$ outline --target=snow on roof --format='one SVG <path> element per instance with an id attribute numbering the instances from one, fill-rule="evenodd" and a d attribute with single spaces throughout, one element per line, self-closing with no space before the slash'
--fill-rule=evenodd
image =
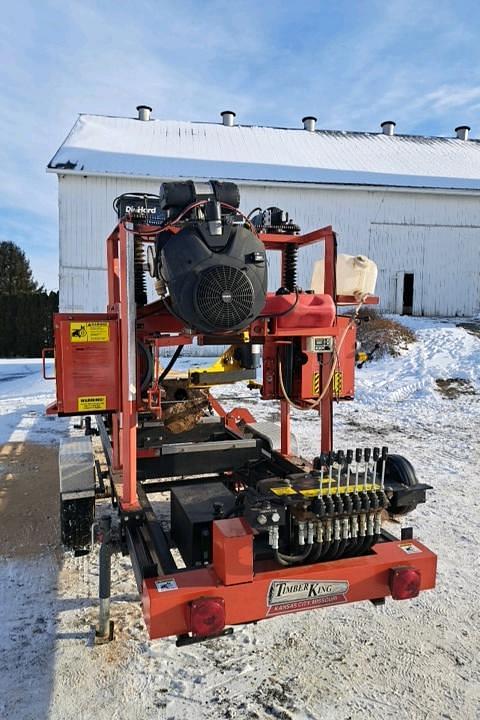
<path id="1" fill-rule="evenodd" d="M 135 119 L 81 114 L 68 136 L 48 165 L 48 171 L 61 174 L 68 172 L 84 174 L 165 178 L 219 179 L 239 181 L 278 182 L 480 190 L 480 141 L 452 138 L 398 135 L 388 136 L 381 133 L 368 133 L 294 129 L 235 125 L 231 127 L 213 123 L 154 120 L 146 121 Z"/>

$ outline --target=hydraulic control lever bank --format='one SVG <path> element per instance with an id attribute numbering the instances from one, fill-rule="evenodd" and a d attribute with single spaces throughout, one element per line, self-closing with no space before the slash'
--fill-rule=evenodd
<path id="1" fill-rule="evenodd" d="M 100 562 L 101 635 L 108 631 L 110 541 L 117 531 L 122 550 L 130 555 L 150 638 L 177 635 L 179 645 L 231 632 L 233 626 L 296 611 L 364 600 L 408 599 L 435 585 L 436 557 L 405 528 L 399 540 L 382 527 L 388 516 L 406 514 L 425 501 L 428 485 L 418 482 L 410 461 L 381 447 L 335 448 L 333 441 L 333 403 L 353 399 L 358 313 L 362 306 L 379 302 L 374 293 L 376 266 L 365 257 L 337 256 L 336 236 L 330 226 L 304 235 L 286 212 L 276 207 L 242 214 L 238 189 L 233 183 L 164 182 L 158 196 L 123 195 L 114 202 L 120 221 L 107 240 L 108 306 L 105 313 L 58 313 L 54 319 L 57 399 L 48 413 L 86 416 L 87 433 L 99 432 L 106 470 L 94 459 L 90 437 L 65 440 L 60 458 L 62 539 L 65 546 L 80 553 L 90 550 L 96 494 L 106 495 L 106 478 L 119 522 L 104 532 Z M 247 408 L 223 409 L 212 387 L 243 381 L 266 402 L 280 404 L 280 424 L 256 420 Z M 290 427 L 291 409 L 318 417 L 318 433 L 311 433 L 311 458 L 298 458 Z M 193 344 L 226 348 L 210 367 L 175 367 L 184 347 Z M 311 289 L 301 289 L 297 276 L 297 254 L 311 245 L 319 245 Z M 280 279 L 267 281 L 267 251 L 280 255 Z M 169 521 L 148 498 L 154 493 L 169 493 Z M 150 303 L 148 283 L 158 298 Z M 95 415 L 98 430 L 92 430 L 90 415 Z M 97 487 L 91 468 L 97 467 Z"/>

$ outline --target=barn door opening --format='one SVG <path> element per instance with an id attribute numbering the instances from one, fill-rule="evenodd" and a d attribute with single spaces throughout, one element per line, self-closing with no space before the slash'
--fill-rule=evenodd
<path id="1" fill-rule="evenodd" d="M 397 283 L 396 302 L 396 313 L 403 315 L 413 315 L 414 283 L 414 273 L 406 272 L 399 272 L 396 279 Z"/>
<path id="2" fill-rule="evenodd" d="M 405 273 L 404 276 L 403 290 L 402 315 L 413 315 L 413 304 L 414 282 L 414 273 Z"/>

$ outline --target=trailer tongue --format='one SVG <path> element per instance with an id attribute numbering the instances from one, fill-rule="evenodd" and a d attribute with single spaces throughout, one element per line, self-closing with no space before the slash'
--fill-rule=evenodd
<path id="1" fill-rule="evenodd" d="M 362 306 L 378 302 L 372 289 L 377 269 L 364 257 L 350 278 L 337 278 L 336 237 L 330 226 L 304 235 L 286 213 L 273 207 L 250 218 L 239 212 L 239 194 L 235 184 L 212 182 L 163 183 L 159 197 L 119 198 L 120 222 L 106 241 L 109 301 L 106 314 L 57 314 L 54 319 L 57 401 L 47 412 L 63 415 L 95 415 L 108 467 L 114 505 L 118 510 L 121 547 L 131 558 L 150 638 L 176 635 L 179 645 L 231 632 L 232 626 L 297 611 L 363 600 L 408 599 L 435 585 L 436 556 L 404 529 L 398 540 L 381 527 L 389 512 L 406 513 L 424 501 L 429 485 L 419 483 L 410 462 L 384 447 L 333 449 L 333 401 L 353 399 L 357 317 Z M 213 385 L 254 379 L 262 356 L 260 394 L 264 401 L 279 401 L 281 425 L 256 421 L 245 407 L 226 411 L 210 391 Z M 85 488 L 69 489 L 68 502 L 62 503 L 63 543 L 78 552 L 89 550 L 93 504 L 86 502 Z M 291 440 L 290 408 L 319 415 L 319 440 L 312 436 L 312 460 L 297 457 Z M 316 243 L 323 245 L 323 268 L 315 273 L 322 286 L 304 292 L 297 284 L 297 251 Z M 177 373 L 174 366 L 185 345 L 229 345 L 214 366 Z M 101 635 L 108 635 L 109 566 L 114 532 L 103 531 L 101 574 Z M 267 291 L 267 250 L 281 253 L 282 284 L 275 294 Z M 170 518 L 167 529 L 154 511 L 148 494 L 170 492 Z M 144 271 L 148 268 L 160 299 L 148 304 Z M 159 361 L 162 348 L 177 348 L 164 369 Z M 174 560 L 173 547 L 179 551 L 183 563 Z M 155 200 L 155 222 L 148 207 Z"/>

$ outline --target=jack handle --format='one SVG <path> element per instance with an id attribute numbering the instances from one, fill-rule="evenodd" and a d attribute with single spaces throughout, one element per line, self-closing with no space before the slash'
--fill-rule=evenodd
<path id="1" fill-rule="evenodd" d="M 43 347 L 41 356 L 42 358 L 42 371 L 43 379 L 48 380 L 54 380 L 56 379 L 56 375 L 51 376 L 47 376 L 46 371 L 46 357 L 47 353 L 54 353 L 54 348 L 44 348 Z"/>

